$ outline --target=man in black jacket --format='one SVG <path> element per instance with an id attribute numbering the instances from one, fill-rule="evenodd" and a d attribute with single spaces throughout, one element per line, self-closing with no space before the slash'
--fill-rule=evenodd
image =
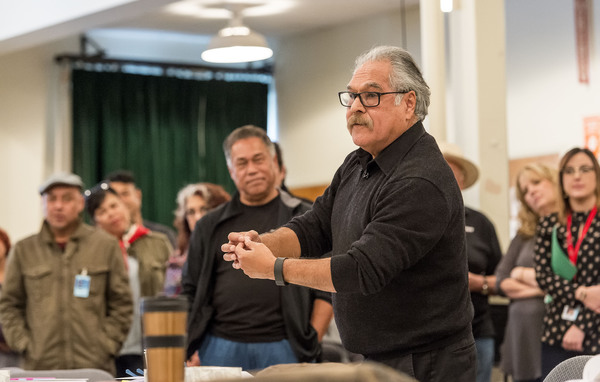
<path id="1" fill-rule="evenodd" d="M 303 287 L 281 288 L 266 280 L 251 280 L 231 267 L 222 257 L 220 246 L 227 238 L 229 231 L 254 228 L 264 232 L 274 229 L 310 208 L 307 204 L 278 189 L 278 166 L 273 144 L 263 129 L 253 126 L 244 126 L 233 131 L 224 142 L 224 149 L 230 174 L 237 188 L 232 200 L 216 209 L 199 220 L 192 235 L 187 262 L 183 274 L 183 294 L 187 296 L 191 306 L 188 328 L 188 357 L 192 355 L 191 364 L 199 364 L 193 355 L 196 351 L 202 366 L 237 366 L 247 370 L 261 369 L 274 364 L 316 361 L 320 354 L 317 331 L 311 326 L 311 316 L 316 319 L 322 315 L 331 317 L 330 295 Z M 315 292 L 320 294 L 315 298 L 325 300 L 327 304 L 313 304 Z"/>
<path id="2" fill-rule="evenodd" d="M 430 91 L 411 55 L 400 47 L 379 46 L 357 58 L 354 74 L 345 91 L 339 93 L 340 102 L 346 109 L 347 127 L 358 149 L 348 155 L 327 189 L 308 212 L 293 219 L 282 228 L 260 236 L 254 231 L 231 233 L 222 248 L 225 258 L 252 278 L 269 279 L 334 292 L 332 299 L 336 321 L 344 347 L 350 351 L 364 355 L 366 359 L 387 364 L 421 381 L 436 382 L 448 381 L 471 382 L 475 380 L 476 354 L 471 328 L 473 311 L 468 288 L 464 208 L 459 188 L 433 137 L 426 132 L 421 122 L 427 114 Z M 318 257 L 331 250 L 331 257 L 305 260 L 299 257 Z"/>

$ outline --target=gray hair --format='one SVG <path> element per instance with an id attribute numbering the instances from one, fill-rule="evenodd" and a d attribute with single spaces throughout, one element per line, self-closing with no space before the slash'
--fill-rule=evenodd
<path id="1" fill-rule="evenodd" d="M 422 122 L 427 115 L 430 102 L 430 91 L 429 87 L 425 81 L 420 70 L 411 55 L 405 50 L 401 48 L 392 46 L 377 46 L 362 54 L 356 59 L 354 73 L 363 65 L 368 62 L 383 61 L 390 61 L 392 68 L 389 80 L 391 86 L 394 90 L 403 92 L 414 91 L 416 95 L 416 100 L 415 113 Z M 402 96 L 400 93 L 396 98 L 396 104 L 400 102 Z"/>
<path id="2" fill-rule="evenodd" d="M 224 190 L 222 186 L 210 183 L 196 183 L 190 184 L 180 189 L 176 197 L 177 207 L 174 213 L 177 219 L 185 220 L 186 201 L 187 203 L 188 198 L 194 195 L 200 196 L 205 202 L 208 209 L 212 209 L 229 200 L 231 200 L 229 194 Z"/>
<path id="3" fill-rule="evenodd" d="M 260 138 L 263 142 L 269 151 L 272 157 L 276 154 L 275 147 L 273 143 L 268 136 L 265 130 L 259 127 L 252 125 L 245 125 L 234 130 L 229 134 L 223 143 L 223 149 L 226 159 L 228 167 L 231 167 L 231 149 L 234 144 L 239 140 L 254 137 Z"/>
<path id="4" fill-rule="evenodd" d="M 197 195 L 201 197 L 205 200 L 208 199 L 209 192 L 205 184 L 199 183 L 195 184 L 190 184 L 179 190 L 176 199 L 177 207 L 174 213 L 177 219 L 185 219 L 185 215 L 186 203 L 188 198 L 193 195 Z"/>

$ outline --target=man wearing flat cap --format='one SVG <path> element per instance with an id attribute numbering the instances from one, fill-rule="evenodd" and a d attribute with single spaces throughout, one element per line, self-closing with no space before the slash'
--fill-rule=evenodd
<path id="1" fill-rule="evenodd" d="M 54 369 L 97 368 L 114 373 L 114 360 L 129 330 L 133 308 L 127 275 L 118 242 L 107 234 L 82 222 L 80 215 L 84 207 L 84 199 L 81 193 L 84 184 L 78 175 L 67 173 L 59 173 L 51 176 L 40 187 L 44 219 L 40 232 L 17 243 L 8 262 L 0 300 L 0 317 L 3 332 L 10 347 L 15 351 L 23 354 L 24 368 L 37 370 Z"/>
<path id="2" fill-rule="evenodd" d="M 496 293 L 496 279 L 494 275 L 495 269 L 501 258 L 502 254 L 493 223 L 481 212 L 465 206 L 465 229 L 469 275 L 469 288 L 474 309 L 474 317 L 472 323 L 472 329 L 476 344 L 477 354 L 477 382 L 490 382 L 494 357 L 494 329 L 488 299 L 488 295 Z M 479 174 L 478 167 L 463 155 L 462 151 L 457 145 L 445 142 L 439 142 L 439 147 L 452 170 L 461 190 L 465 190 L 473 185 L 477 181 Z"/>

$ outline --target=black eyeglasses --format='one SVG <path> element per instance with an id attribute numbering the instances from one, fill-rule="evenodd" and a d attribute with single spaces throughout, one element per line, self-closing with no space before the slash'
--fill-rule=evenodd
<path id="1" fill-rule="evenodd" d="M 364 107 L 377 107 L 380 103 L 380 98 L 382 95 L 393 94 L 405 94 L 409 92 L 407 91 L 383 92 L 365 92 L 357 93 L 345 91 L 343 92 L 339 92 L 338 94 L 340 102 L 344 107 L 351 107 L 357 96 L 360 100 L 360 101 Z"/>

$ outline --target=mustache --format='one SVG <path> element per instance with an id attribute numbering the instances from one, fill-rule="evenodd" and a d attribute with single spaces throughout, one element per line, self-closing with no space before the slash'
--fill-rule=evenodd
<path id="1" fill-rule="evenodd" d="M 358 124 L 367 126 L 370 129 L 372 129 L 372 120 L 365 117 L 359 114 L 353 114 L 348 118 L 347 123 L 348 128 L 349 128 L 353 125 Z"/>

